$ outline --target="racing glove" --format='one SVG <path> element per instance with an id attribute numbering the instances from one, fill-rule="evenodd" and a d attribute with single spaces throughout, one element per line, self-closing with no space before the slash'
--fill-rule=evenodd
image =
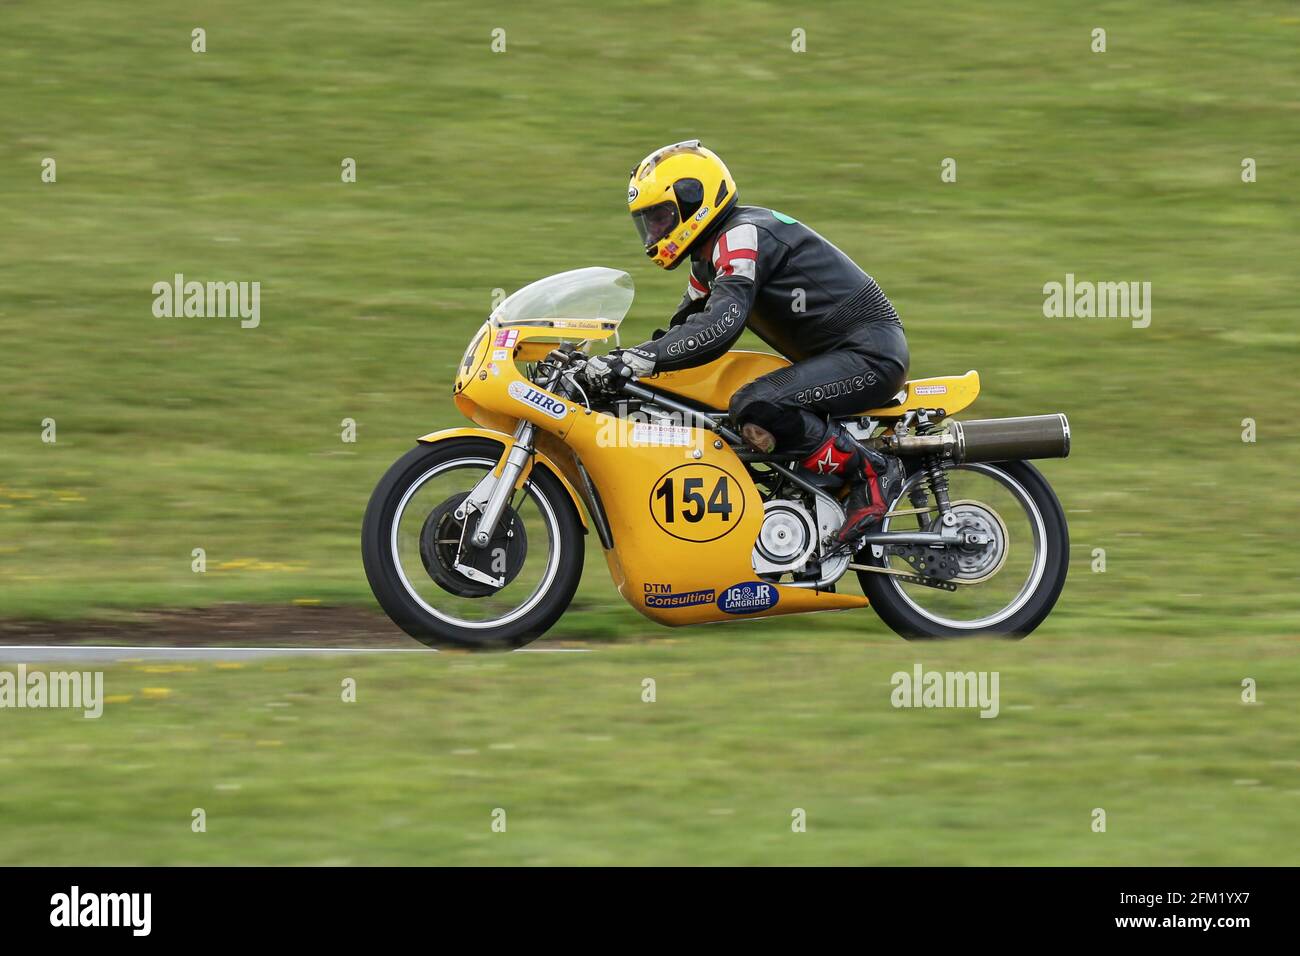
<path id="1" fill-rule="evenodd" d="M 616 392 L 620 383 L 634 376 L 643 376 L 652 374 L 655 362 L 647 354 L 635 348 L 614 350 L 603 356 L 596 356 L 589 360 L 583 370 L 583 376 L 592 387 L 601 392 L 612 393 Z"/>

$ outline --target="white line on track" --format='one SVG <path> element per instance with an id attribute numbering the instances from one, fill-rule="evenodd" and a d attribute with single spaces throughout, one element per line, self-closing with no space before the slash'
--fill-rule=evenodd
<path id="1" fill-rule="evenodd" d="M 240 660 L 281 657 L 342 656 L 374 654 L 417 654 L 438 653 L 433 648 L 416 648 L 369 647 L 363 648 L 315 647 L 245 647 L 211 646 L 182 647 L 89 645 L 0 645 L 0 660 L 30 661 L 83 661 L 122 662 L 144 658 L 158 660 Z M 542 648 L 521 648 L 513 653 L 590 653 L 588 648 Z"/>

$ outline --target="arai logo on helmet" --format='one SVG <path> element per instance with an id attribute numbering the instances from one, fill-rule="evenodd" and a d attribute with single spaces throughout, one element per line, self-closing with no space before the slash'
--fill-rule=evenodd
<path id="1" fill-rule="evenodd" d="M 518 401 L 531 405 L 547 415 L 556 419 L 563 419 L 567 413 L 565 403 L 520 381 L 516 380 L 511 382 L 508 389 L 509 394 Z"/>
<path id="2" fill-rule="evenodd" d="M 767 583 L 754 581 L 737 584 L 727 588 L 718 598 L 716 603 L 720 610 L 730 614 L 749 614 L 769 609 L 778 603 L 779 596 L 774 585 Z"/>
<path id="3" fill-rule="evenodd" d="M 627 202 L 630 204 L 639 196 L 639 189 L 634 185 L 630 185 L 628 191 L 628 195 Z"/>

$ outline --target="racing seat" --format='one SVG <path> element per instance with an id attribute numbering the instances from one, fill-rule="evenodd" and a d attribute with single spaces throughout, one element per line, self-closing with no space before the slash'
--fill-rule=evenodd
<path id="1" fill-rule="evenodd" d="M 969 406 L 977 397 L 980 387 L 979 373 L 971 370 L 961 376 L 943 376 L 908 381 L 900 392 L 889 402 L 882 406 L 864 411 L 844 418 L 867 417 L 876 419 L 900 417 L 909 411 L 924 408 L 934 409 L 941 408 L 948 415 L 953 415 Z"/>

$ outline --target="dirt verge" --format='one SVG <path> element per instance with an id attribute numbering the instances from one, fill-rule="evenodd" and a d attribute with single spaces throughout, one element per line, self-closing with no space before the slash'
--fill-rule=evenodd
<path id="1" fill-rule="evenodd" d="M 224 604 L 203 608 L 147 610 L 88 620 L 0 620 L 0 645 L 93 644 L 167 646 L 218 646 L 277 647 L 296 646 L 417 647 L 421 646 L 378 612 L 358 607 Z"/>

